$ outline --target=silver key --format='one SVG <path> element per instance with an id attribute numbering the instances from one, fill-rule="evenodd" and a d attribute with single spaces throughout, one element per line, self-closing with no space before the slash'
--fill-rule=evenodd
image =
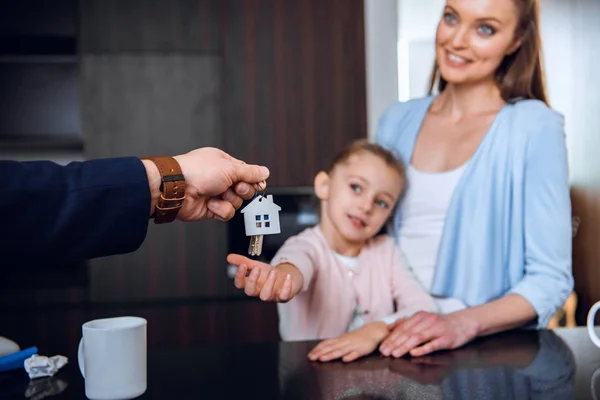
<path id="1" fill-rule="evenodd" d="M 253 235 L 255 236 L 251 236 L 250 243 L 248 251 L 248 254 L 252 256 L 260 256 L 262 252 L 263 242 L 263 235 Z"/>

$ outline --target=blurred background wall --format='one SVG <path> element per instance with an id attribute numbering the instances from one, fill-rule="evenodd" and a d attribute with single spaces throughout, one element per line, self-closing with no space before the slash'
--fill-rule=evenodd
<path id="1" fill-rule="evenodd" d="M 362 0 L 60 0 L 49 2 L 44 0 L 0 1 L 0 157 L 19 160 L 48 159 L 61 163 L 92 158 L 176 154 L 204 146 L 216 146 L 243 160 L 270 166 L 269 190 L 297 215 L 287 215 L 286 233 L 315 221 L 306 217 L 305 198 L 310 197 L 313 175 L 327 164 L 332 156 L 354 138 L 367 137 L 366 106 L 364 13 Z M 233 223 L 202 222 L 195 224 L 174 223 L 167 226 L 150 226 L 147 239 L 137 253 L 94 260 L 85 265 L 56 268 L 50 273 L 38 265 L 34 275 L 21 266 L 6 266 L 0 289 L 0 304 L 9 312 L 39 305 L 46 307 L 105 307 L 103 313 L 116 313 L 123 304 L 149 310 L 193 301 L 197 311 L 181 311 L 182 329 L 194 336 L 210 335 L 211 340 L 229 340 L 233 334 L 243 340 L 261 340 L 277 337 L 275 306 L 251 300 L 235 289 L 227 272 L 226 253 L 248 243 L 242 228 L 230 233 Z M 234 325 L 240 318 L 255 322 L 243 332 Z M 201 334 L 185 324 L 199 319 Z M 162 320 L 158 325 L 173 326 Z"/>
<path id="2" fill-rule="evenodd" d="M 391 102 L 424 95 L 433 56 L 433 37 L 444 0 L 52 0 L 0 1 L 0 158 L 22 160 L 47 159 L 62 163 L 100 157 L 176 154 L 203 146 L 217 146 L 246 161 L 270 166 L 269 189 L 283 206 L 286 227 L 278 241 L 315 222 L 315 207 L 311 199 L 313 175 L 351 139 L 374 136 L 378 117 Z M 207 222 L 150 227 L 147 240 L 137 253 L 48 270 L 44 264 L 28 270 L 18 266 L 4 266 L 0 287 L 0 321 L 10 318 L 29 318 L 41 308 L 50 315 L 39 323 L 64 323 L 70 327 L 68 337 L 47 340 L 78 340 L 79 319 L 103 315 L 128 313 L 151 317 L 154 343 L 262 341 L 278 338 L 275 306 L 244 297 L 234 288 L 224 256 L 248 245 L 238 220 L 226 224 Z M 600 84 L 594 72 L 598 65 L 597 39 L 600 35 L 600 2 L 596 0 L 542 0 L 542 24 L 547 77 L 552 105 L 565 116 L 572 182 L 573 212 L 582 221 L 574 241 L 574 266 L 581 324 L 590 305 L 600 299 L 600 245 L 600 159 L 596 154 L 600 147 Z M 4 329 L 19 329 L 0 322 L 0 332 Z M 266 246 L 272 252 L 278 242 Z"/>

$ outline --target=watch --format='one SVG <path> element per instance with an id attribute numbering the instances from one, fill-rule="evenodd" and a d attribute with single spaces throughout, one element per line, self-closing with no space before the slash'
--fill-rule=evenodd
<path id="1" fill-rule="evenodd" d="M 174 221 L 182 205 L 185 198 L 185 193 L 186 183 L 179 164 L 173 157 L 144 157 L 143 159 L 151 161 L 156 165 L 161 176 L 161 183 L 160 188 L 161 194 L 155 208 L 155 212 L 152 215 L 156 224 L 166 223 Z"/>

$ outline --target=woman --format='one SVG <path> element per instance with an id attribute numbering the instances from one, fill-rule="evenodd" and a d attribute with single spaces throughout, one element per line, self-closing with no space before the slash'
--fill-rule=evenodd
<path id="1" fill-rule="evenodd" d="M 436 59 L 428 97 L 393 105 L 381 118 L 376 141 L 396 151 L 408 165 L 408 191 L 395 216 L 393 233 L 418 279 L 436 297 L 444 314 L 421 312 L 392 326 L 392 331 L 379 348 L 383 354 L 398 357 L 408 353 L 416 357 L 438 350 L 459 347 L 476 337 L 522 326 L 544 328 L 552 316 L 568 297 L 573 287 L 571 268 L 571 216 L 566 148 L 562 117 L 549 108 L 543 82 L 538 0 L 448 0 L 436 32 Z"/>

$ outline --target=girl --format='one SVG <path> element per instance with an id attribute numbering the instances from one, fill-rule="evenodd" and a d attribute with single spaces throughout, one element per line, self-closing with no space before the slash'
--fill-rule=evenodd
<path id="1" fill-rule="evenodd" d="M 372 352 L 388 334 L 387 325 L 402 317 L 407 317 L 420 310 L 437 311 L 434 301 L 414 279 L 406 267 L 392 239 L 385 235 L 376 236 L 391 215 L 405 184 L 403 165 L 392 154 L 376 144 L 359 141 L 352 144 L 335 159 L 329 169 L 318 173 L 314 181 L 314 188 L 321 205 L 320 224 L 288 239 L 272 260 L 272 266 L 249 259 L 240 255 L 229 255 L 227 259 L 230 264 L 239 265 L 234 284 L 250 296 L 258 296 L 264 301 L 277 301 L 280 323 L 280 335 L 283 340 L 307 340 L 335 338 L 321 342 L 309 355 L 310 359 L 325 361 L 340 358 L 348 362 Z"/>

